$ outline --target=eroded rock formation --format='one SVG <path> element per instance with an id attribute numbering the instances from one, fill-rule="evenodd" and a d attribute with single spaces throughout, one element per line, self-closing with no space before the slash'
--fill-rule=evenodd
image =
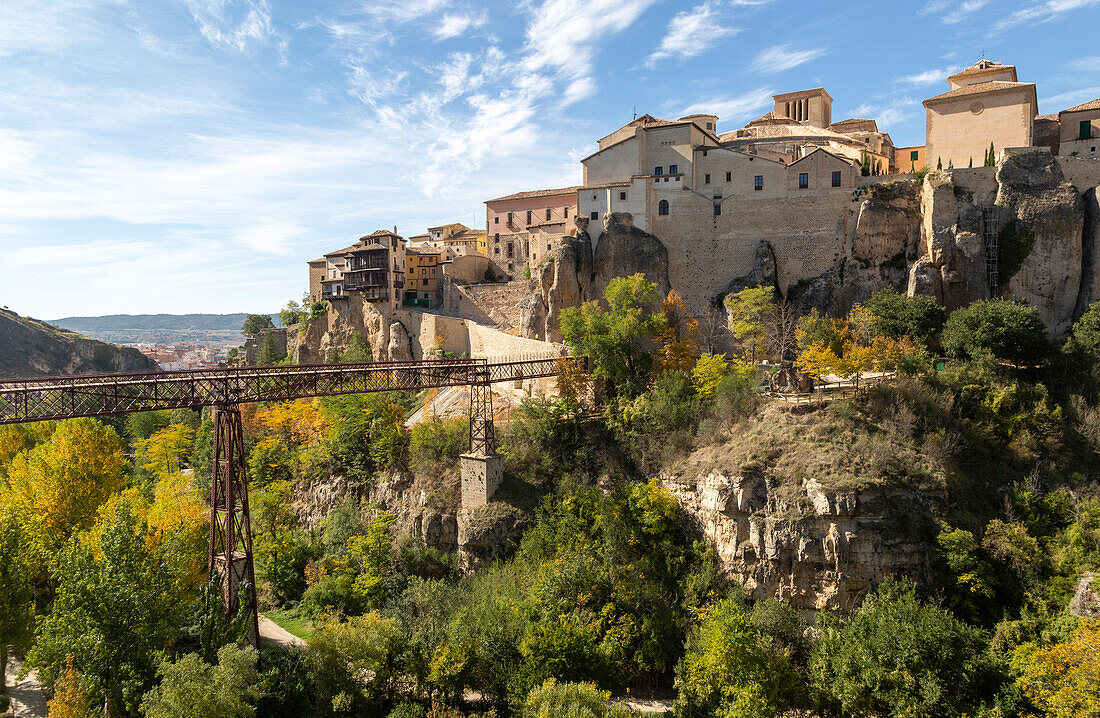
<path id="1" fill-rule="evenodd" d="M 0 376 L 15 377 L 72 374 L 90 374 L 114 372 L 145 372 L 158 370 L 157 363 L 135 349 L 123 347 L 98 340 L 5 310 L 0 310 Z"/>
<path id="2" fill-rule="evenodd" d="M 562 309 L 602 298 L 604 290 L 611 279 L 641 273 L 656 284 L 662 297 L 669 289 L 667 251 L 660 239 L 635 227 L 630 213 L 612 213 L 606 215 L 603 228 L 596 241 L 591 238 L 588 218 L 576 218 L 577 230 L 576 238 L 566 238 L 561 246 L 537 268 L 537 276 L 532 278 L 521 306 L 520 328 L 522 336 L 560 342 L 560 317 Z"/>
<path id="3" fill-rule="evenodd" d="M 391 335 L 391 320 L 380 312 L 374 303 L 367 301 L 360 293 L 351 293 L 344 299 L 328 302 L 328 308 L 325 314 L 310 321 L 304 332 L 291 332 L 292 337 L 288 339 L 288 352 L 297 364 L 323 363 L 331 350 L 345 351 L 350 345 L 352 337 L 358 332 L 371 348 L 372 356 L 379 361 L 390 357 Z"/>

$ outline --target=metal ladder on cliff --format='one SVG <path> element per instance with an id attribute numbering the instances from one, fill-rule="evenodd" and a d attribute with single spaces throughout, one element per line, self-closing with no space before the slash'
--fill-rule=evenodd
<path id="1" fill-rule="evenodd" d="M 997 209 L 996 205 L 982 208 L 983 230 L 985 245 L 987 276 L 990 296 L 996 298 L 999 294 L 999 255 Z"/>

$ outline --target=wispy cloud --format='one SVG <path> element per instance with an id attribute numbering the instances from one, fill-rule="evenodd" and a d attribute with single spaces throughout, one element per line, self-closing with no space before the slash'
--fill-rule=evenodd
<path id="1" fill-rule="evenodd" d="M 865 103 L 852 110 L 852 115 L 856 117 L 863 117 L 875 119 L 881 131 L 889 132 L 890 125 L 898 125 L 911 118 L 921 105 L 918 101 L 908 95 L 900 95 L 892 98 L 883 103 Z"/>
<path id="2" fill-rule="evenodd" d="M 1051 112 L 1057 112 L 1100 97 L 1100 86 L 1088 86 L 1046 97 L 1039 97 L 1040 108 Z"/>
<path id="3" fill-rule="evenodd" d="M 1100 55 L 1083 57 L 1078 58 L 1067 63 L 1066 68 L 1075 72 L 1083 72 L 1100 73 Z"/>
<path id="4" fill-rule="evenodd" d="M 526 33 L 528 54 L 523 65 L 530 71 L 552 71 L 573 80 L 590 75 L 596 47 L 599 43 L 631 26 L 657 0 L 546 0 L 532 9 Z"/>
<path id="5" fill-rule="evenodd" d="M 759 54 L 753 64 L 754 71 L 772 74 L 788 70 L 811 61 L 828 53 L 825 48 L 815 48 L 800 50 L 794 50 L 789 43 L 768 48 Z"/>
<path id="6" fill-rule="evenodd" d="M 911 75 L 905 76 L 899 79 L 899 82 L 910 85 L 927 86 L 944 82 L 957 69 L 950 67 L 943 67 L 945 68 L 933 69 L 924 71 Z"/>
<path id="7" fill-rule="evenodd" d="M 693 104 L 685 108 L 680 115 L 685 115 L 702 112 L 717 114 L 722 122 L 735 122 L 750 118 L 762 109 L 772 104 L 772 97 L 775 93 L 773 89 L 761 87 L 736 96 L 725 98 L 714 98 Z"/>
<path id="8" fill-rule="evenodd" d="M 720 20 L 720 14 L 708 1 L 692 9 L 680 12 L 670 21 L 668 30 L 657 49 L 646 58 L 646 65 L 651 68 L 656 66 L 661 60 L 672 58 L 684 58 L 693 57 L 703 52 L 720 40 L 736 33 L 737 29 L 724 26 Z"/>
<path id="9" fill-rule="evenodd" d="M 266 0 L 183 0 L 199 27 L 201 34 L 213 44 L 238 51 L 242 51 L 255 43 L 265 42 L 275 35 L 272 23 L 270 6 Z"/>
<path id="10" fill-rule="evenodd" d="M 433 32 L 433 36 L 438 40 L 443 40 L 458 37 L 466 34 L 469 30 L 483 26 L 488 22 L 488 15 L 485 11 L 478 13 L 465 13 L 445 14 L 437 27 Z"/>
<path id="11" fill-rule="evenodd" d="M 367 0 L 360 3 L 360 9 L 367 15 L 376 20 L 404 23 L 413 21 L 442 9 L 450 5 L 450 0 Z"/>
<path id="12" fill-rule="evenodd" d="M 992 26 L 992 32 L 997 33 L 1025 23 L 1045 22 L 1057 19 L 1068 13 L 1100 4 L 1100 0 L 1045 0 L 1047 1 L 1029 5 L 1003 18 Z"/>

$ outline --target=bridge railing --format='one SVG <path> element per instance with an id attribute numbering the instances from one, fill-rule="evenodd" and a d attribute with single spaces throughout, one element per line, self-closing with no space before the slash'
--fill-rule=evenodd
<path id="1" fill-rule="evenodd" d="M 111 374 L 18 379 L 0 382 L 0 424 L 169 409 L 359 393 L 409 390 L 474 384 L 476 369 L 487 370 L 490 383 L 550 376 L 558 374 L 560 359 L 550 357 L 536 360 L 490 363 L 482 359 L 436 360 L 190 370 L 128 374 Z"/>

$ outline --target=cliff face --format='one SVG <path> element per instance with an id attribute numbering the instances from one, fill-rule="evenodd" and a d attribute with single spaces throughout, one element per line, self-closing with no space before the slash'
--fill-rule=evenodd
<path id="1" fill-rule="evenodd" d="M 135 349 L 122 347 L 97 340 L 4 310 L 0 310 L 0 377 L 12 377 L 155 371 L 159 369 L 157 363 Z"/>
<path id="2" fill-rule="evenodd" d="M 1090 302 L 1100 299 L 1096 268 L 1100 265 L 1100 229 L 1095 187 L 1079 187 L 1067 181 L 1059 162 L 1047 152 L 1037 151 L 1009 155 L 998 165 L 993 183 L 985 183 L 968 172 L 929 173 L 922 191 L 921 255 L 909 271 L 909 293 L 933 295 L 950 311 L 992 294 L 989 267 L 997 267 L 999 296 L 1023 301 L 1036 307 L 1052 336 L 1061 337 Z M 987 234 L 997 238 L 997 256 L 992 256 L 986 245 Z"/>
<path id="3" fill-rule="evenodd" d="M 394 359 L 412 358 L 408 353 L 408 334 L 401 325 L 379 311 L 375 304 L 366 300 L 360 293 L 354 293 L 342 300 L 330 300 L 325 314 L 310 321 L 305 332 L 290 332 L 288 338 L 288 352 L 296 364 L 315 364 L 324 363 L 331 349 L 343 351 L 349 347 L 353 336 L 359 332 L 369 346 L 375 360 L 386 360 L 391 358 L 391 348 L 399 354 Z M 393 337 L 393 331 L 404 332 L 404 337 Z"/>
<path id="4" fill-rule="evenodd" d="M 522 336 L 550 341 L 561 341 L 560 316 L 563 309 L 601 298 L 611 279 L 641 273 L 650 281 L 655 283 L 662 297 L 669 291 L 667 251 L 660 239 L 633 226 L 633 217 L 627 213 L 609 213 L 596 243 L 592 239 L 587 218 L 577 218 L 578 233 L 574 239 L 566 238 L 563 243 L 538 269 L 538 276 L 532 278 L 521 306 L 520 330 Z"/>
<path id="5" fill-rule="evenodd" d="M 699 532 L 714 543 L 724 571 L 756 598 L 776 597 L 808 611 L 829 608 L 849 610 L 857 605 L 865 593 L 887 577 L 907 576 L 921 585 L 930 582 L 931 509 L 943 501 L 945 490 L 943 474 L 934 468 L 918 468 L 923 462 L 902 442 L 876 448 L 896 455 L 907 476 L 899 479 L 896 466 L 890 469 L 891 478 L 887 481 L 881 455 L 831 440 L 839 427 L 826 411 L 794 412 L 777 407 L 742 428 L 727 443 L 700 449 L 661 477 Z"/>

